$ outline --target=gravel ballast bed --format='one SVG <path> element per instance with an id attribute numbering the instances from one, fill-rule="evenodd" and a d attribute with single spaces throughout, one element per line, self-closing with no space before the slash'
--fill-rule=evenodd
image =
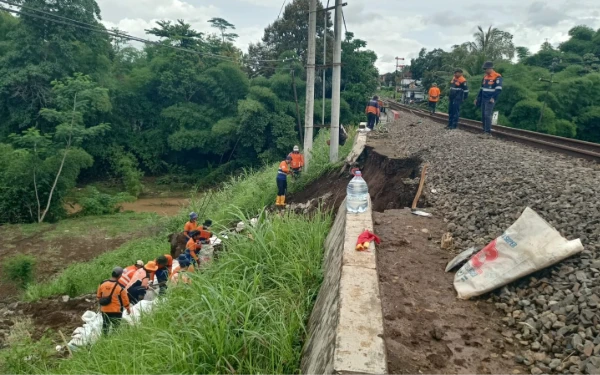
<path id="1" fill-rule="evenodd" d="M 395 148 L 398 157 L 407 157 L 417 154 L 426 162 L 430 163 L 426 187 L 427 200 L 448 222 L 448 231 L 453 234 L 457 252 L 472 246 L 482 246 L 498 236 L 515 221 L 527 206 L 531 207 L 568 239 L 580 238 L 585 248 L 583 253 L 514 283 L 492 294 L 492 300 L 506 315 L 503 319 L 506 324 L 505 340 L 518 344 L 523 351 L 515 356 L 516 361 L 530 366 L 532 373 L 600 373 L 600 253 L 600 169 L 599 164 L 491 138 L 480 138 L 474 134 L 458 130 L 448 131 L 440 124 L 406 113 L 401 113 L 401 120 L 386 125 L 389 132 L 383 134 L 375 132 L 371 135 Z"/>

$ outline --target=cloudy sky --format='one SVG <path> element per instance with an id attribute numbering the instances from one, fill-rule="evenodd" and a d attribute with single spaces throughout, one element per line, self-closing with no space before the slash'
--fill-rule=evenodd
<path id="1" fill-rule="evenodd" d="M 378 66 L 381 72 L 392 71 L 395 65 L 394 57 L 414 58 L 422 47 L 429 49 L 440 47 L 445 48 L 470 40 L 478 24 L 484 27 L 492 25 L 513 34 L 515 45 L 528 47 L 535 52 L 546 38 L 555 45 L 569 38 L 567 32 L 573 25 L 586 24 L 596 29 L 600 28 L 600 0 L 506 0 L 490 2 L 467 0 L 343 0 L 349 2 L 344 10 L 348 31 L 354 32 L 357 38 L 366 40 L 369 48 L 375 51 L 379 57 Z M 144 36 L 144 29 L 151 27 L 157 19 L 183 19 L 200 31 L 211 32 L 207 20 L 213 17 L 222 17 L 236 25 L 239 38 L 236 44 L 245 51 L 249 43 L 259 41 L 265 27 L 277 18 L 283 0 L 98 0 L 105 25 L 115 27 L 136 36 Z"/>

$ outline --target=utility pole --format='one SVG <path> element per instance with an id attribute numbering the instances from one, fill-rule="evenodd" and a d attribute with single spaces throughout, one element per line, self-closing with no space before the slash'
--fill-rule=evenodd
<path id="1" fill-rule="evenodd" d="M 339 139 L 340 112 L 341 80 L 341 55 L 342 33 L 342 0 L 336 0 L 334 34 L 335 35 L 333 61 L 332 88 L 332 103 L 331 118 L 330 141 L 330 162 L 334 163 L 338 161 Z"/>
<path id="2" fill-rule="evenodd" d="M 404 60 L 404 58 L 396 57 L 395 60 L 396 60 L 395 79 L 395 86 L 394 99 L 396 99 L 396 95 L 398 90 L 398 69 L 400 65 L 399 64 L 399 60 L 405 61 Z M 402 85 L 402 82 L 401 83 Z"/>
<path id="3" fill-rule="evenodd" d="M 326 65 L 327 41 L 327 29 L 328 11 L 324 9 L 324 22 L 323 41 L 324 45 L 323 46 L 323 60 L 322 83 L 322 120 L 321 125 L 325 125 L 325 108 L 326 86 L 326 73 L 327 69 Z M 328 0 L 326 8 L 329 8 L 329 0 Z"/>
<path id="4" fill-rule="evenodd" d="M 309 11 L 308 45 L 307 71 L 306 90 L 305 128 L 304 148 L 305 164 L 304 168 L 308 171 L 310 162 L 313 142 L 314 102 L 315 70 L 316 28 L 316 18 L 317 0 L 310 0 Z"/>
<path id="5" fill-rule="evenodd" d="M 545 109 L 546 105 L 547 97 L 553 83 L 558 83 L 553 81 L 553 77 L 555 69 L 558 64 L 558 62 L 555 58 L 550 68 L 551 73 L 550 78 L 550 80 L 539 78 L 539 82 L 540 81 L 548 82 L 548 86 L 546 92 L 546 96 L 544 97 L 544 101 L 536 127 L 536 131 L 540 132 L 539 131 L 543 117 L 543 113 Z"/>

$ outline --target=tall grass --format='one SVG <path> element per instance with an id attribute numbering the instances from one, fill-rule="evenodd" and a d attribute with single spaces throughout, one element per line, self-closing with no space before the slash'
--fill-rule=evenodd
<path id="1" fill-rule="evenodd" d="M 236 236 L 225 242 L 225 251 L 218 261 L 211 264 L 204 272 L 193 275 L 193 284 L 173 286 L 153 313 L 143 317 L 141 324 L 135 327 L 123 327 L 119 332 L 100 340 L 89 350 L 78 352 L 70 359 L 61 361 L 56 368 L 39 367 L 30 369 L 32 373 L 97 374 L 229 373 L 298 373 L 305 325 L 322 279 L 321 267 L 323 243 L 331 223 L 331 216 L 317 213 L 309 222 L 304 216 L 289 215 L 282 217 L 275 215 L 265 217 L 257 227 L 252 229 L 253 241 L 242 235 Z"/>
<path id="2" fill-rule="evenodd" d="M 114 266 L 129 266 L 139 259 L 146 261 L 171 251 L 167 239 L 167 234 L 181 230 L 188 215 L 182 215 L 170 219 L 166 224 L 164 232 L 157 236 L 129 242 L 114 251 L 102 254 L 88 262 L 72 264 L 56 277 L 47 282 L 29 285 L 24 296 L 29 301 L 51 296 L 68 294 L 72 296 L 94 292 L 100 282 L 106 279 Z M 256 215 L 266 206 L 274 204 L 277 190 L 275 180 L 278 162 L 258 170 L 248 170 L 241 174 L 233 177 L 218 188 L 206 193 L 203 197 L 192 202 L 189 210 L 204 213 L 201 219 L 210 218 L 215 223 L 215 227 L 226 226 L 237 220 L 240 214 L 249 217 Z M 339 163 L 333 164 L 329 163 L 329 146 L 325 143 L 329 136 L 328 132 L 321 131 L 314 141 L 312 160 L 309 171 L 303 174 L 300 180 L 288 184 L 291 192 L 299 190 L 329 171 L 338 167 Z M 346 157 L 351 149 L 355 132 L 351 129 L 349 138 L 344 146 L 339 149 L 340 160 Z"/>

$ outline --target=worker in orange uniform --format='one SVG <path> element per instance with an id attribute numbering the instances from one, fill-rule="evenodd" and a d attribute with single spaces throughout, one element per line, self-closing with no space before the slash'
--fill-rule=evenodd
<path id="1" fill-rule="evenodd" d="M 467 81 L 463 76 L 463 69 L 456 69 L 452 81 L 450 82 L 449 103 L 449 121 L 448 125 L 446 129 L 456 129 L 458 126 L 458 122 L 460 114 L 460 109 L 462 102 L 469 96 L 469 91 Z"/>
<path id="2" fill-rule="evenodd" d="M 366 108 L 367 120 L 367 127 L 372 131 L 374 127 L 376 122 L 380 115 L 380 110 L 378 100 L 378 96 L 374 96 L 372 100 L 370 100 Z"/>
<path id="3" fill-rule="evenodd" d="M 276 180 L 278 192 L 276 203 L 277 208 L 285 208 L 285 203 L 287 187 L 287 176 L 291 173 L 288 165 L 292 160 L 292 156 L 288 155 L 285 160 L 282 161 L 279 166 L 277 175 Z"/>
<path id="4" fill-rule="evenodd" d="M 295 178 L 299 177 L 304 165 L 304 159 L 303 154 L 301 154 L 299 150 L 299 146 L 295 145 L 293 148 L 293 152 L 291 154 L 290 152 L 291 160 L 291 165 L 292 176 Z"/>
<path id="5" fill-rule="evenodd" d="M 429 104 L 430 112 L 431 114 L 435 114 L 437 104 L 440 98 L 440 89 L 438 88 L 436 83 L 433 83 L 431 88 L 429 90 L 429 94 L 428 92 L 429 98 Z"/>
<path id="6" fill-rule="evenodd" d="M 197 224 L 198 214 L 192 211 L 189 215 L 190 219 L 184 226 L 184 233 L 187 237 L 188 239 L 190 238 L 189 233 L 190 232 L 197 229 L 198 225 Z"/>
<path id="7" fill-rule="evenodd" d="M 133 275 L 138 269 L 143 268 L 144 264 L 142 260 L 137 260 L 135 264 L 124 268 L 122 275 L 119 279 L 118 281 L 124 288 L 128 284 L 130 280 Z"/>
<path id="8" fill-rule="evenodd" d="M 184 253 L 190 264 L 194 263 L 198 265 L 199 261 L 197 253 L 201 250 L 202 246 L 200 242 L 200 231 L 196 230 L 190 231 L 190 238 L 186 244 L 186 248 Z"/>
<path id="9" fill-rule="evenodd" d="M 123 273 L 123 268 L 119 267 L 115 267 L 112 271 L 111 278 L 102 282 L 97 291 L 97 295 L 103 320 L 102 330 L 103 334 L 108 334 L 111 327 L 115 328 L 119 326 L 122 318 L 122 313 L 125 308 L 130 314 L 131 312 L 129 298 L 125 288 L 118 283 L 119 280 Z"/>
<path id="10" fill-rule="evenodd" d="M 482 124 L 484 135 L 491 135 L 492 119 L 494 106 L 502 90 L 503 80 L 502 76 L 499 73 L 495 72 L 493 62 L 489 61 L 484 63 L 483 68 L 485 71 L 485 75 L 483 78 L 480 90 L 477 97 L 474 102 L 475 106 L 481 106 L 482 114 Z"/>
<path id="11" fill-rule="evenodd" d="M 150 281 L 150 275 L 157 271 L 158 268 L 156 262 L 150 261 L 142 268 L 136 271 L 129 282 L 126 287 L 130 302 L 134 305 L 144 298 L 149 287 Z"/>

